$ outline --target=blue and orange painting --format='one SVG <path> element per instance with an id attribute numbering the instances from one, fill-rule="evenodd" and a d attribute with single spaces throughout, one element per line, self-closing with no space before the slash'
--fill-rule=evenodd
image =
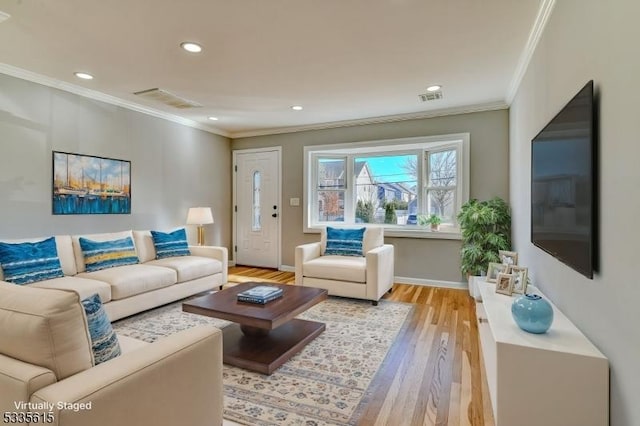
<path id="1" fill-rule="evenodd" d="M 131 214 L 131 164 L 129 161 L 53 151 L 53 181 L 52 210 L 54 215 L 83 214 Z"/>

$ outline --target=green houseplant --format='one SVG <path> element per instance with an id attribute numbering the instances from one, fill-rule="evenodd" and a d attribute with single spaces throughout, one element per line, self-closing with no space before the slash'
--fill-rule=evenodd
<path id="1" fill-rule="evenodd" d="M 422 226 L 430 225 L 432 230 L 436 231 L 441 223 L 442 223 L 442 218 L 435 214 L 432 214 L 428 216 L 426 215 L 418 215 L 417 220 L 419 225 Z"/>
<path id="2" fill-rule="evenodd" d="M 510 209 L 506 202 L 498 197 L 483 202 L 473 199 L 463 205 L 457 217 L 462 231 L 461 272 L 466 275 L 482 275 L 490 262 L 499 262 L 498 250 L 511 250 L 511 218 Z"/>

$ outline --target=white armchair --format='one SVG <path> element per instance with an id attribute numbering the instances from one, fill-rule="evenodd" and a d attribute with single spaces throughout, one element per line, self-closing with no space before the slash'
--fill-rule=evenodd
<path id="1" fill-rule="evenodd" d="M 380 227 L 367 227 L 363 240 L 363 257 L 334 255 L 324 255 L 326 244 L 326 228 L 322 229 L 320 242 L 301 245 L 295 248 L 295 279 L 297 285 L 326 289 L 332 295 L 370 300 L 374 306 L 384 294 L 392 289 L 394 277 L 394 246 L 389 244 L 384 244 L 384 229 Z"/>

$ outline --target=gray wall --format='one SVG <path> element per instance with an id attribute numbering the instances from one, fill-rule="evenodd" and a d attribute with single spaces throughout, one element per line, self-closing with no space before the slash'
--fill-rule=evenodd
<path id="1" fill-rule="evenodd" d="M 230 246 L 231 198 L 231 160 L 229 139 L 202 131 L 23 80 L 0 74 L 0 238 L 40 237 L 55 234 L 117 231 L 129 229 L 164 229 L 185 224 L 188 207 L 212 206 L 215 223 L 206 227 L 206 243 Z M 70 152 L 129 160 L 132 164 L 132 213 L 128 215 L 87 215 L 55 216 L 51 214 L 52 150 Z M 190 239 L 195 236 L 194 229 L 189 229 Z"/>
<path id="2" fill-rule="evenodd" d="M 297 245 L 320 240 L 318 234 L 304 234 L 303 229 L 303 208 L 289 206 L 288 200 L 294 196 L 303 200 L 303 146 L 338 143 L 470 132 L 471 159 L 470 196 L 482 199 L 498 196 L 508 199 L 508 111 L 500 110 L 425 119 L 347 127 L 236 139 L 232 140 L 232 150 L 263 147 L 282 146 L 283 163 L 282 206 L 283 233 L 282 238 L 282 264 L 294 266 L 294 250 Z M 460 241 L 450 240 L 405 238 L 386 238 L 387 242 L 395 245 L 395 275 L 405 277 L 460 282 L 462 278 L 459 269 L 460 263 L 459 259 Z"/>
<path id="3" fill-rule="evenodd" d="M 612 426 L 640 425 L 640 339 L 638 305 L 640 290 L 637 267 L 638 257 L 637 243 L 640 239 L 640 229 L 637 225 L 640 202 L 638 195 L 640 145 L 639 90 L 640 60 L 638 53 L 640 3 L 634 1 L 565 0 L 557 2 L 510 110 L 510 159 L 511 169 L 510 190 L 513 209 L 514 243 L 523 265 L 529 265 L 533 281 L 588 337 L 609 358 L 611 369 L 610 413 Z M 592 281 L 587 279 L 532 245 L 530 241 L 530 141 L 578 90 L 592 78 L 600 95 L 600 240 L 600 270 Z"/>

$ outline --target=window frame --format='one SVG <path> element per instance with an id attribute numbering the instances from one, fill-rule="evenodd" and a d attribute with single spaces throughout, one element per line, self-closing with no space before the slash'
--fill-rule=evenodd
<path id="1" fill-rule="evenodd" d="M 425 149 L 424 153 L 423 164 L 424 172 L 423 174 L 424 180 L 422 188 L 423 200 L 423 211 L 428 212 L 429 198 L 429 191 L 436 190 L 454 190 L 454 216 L 459 212 L 463 203 L 459 189 L 460 183 L 460 176 L 465 176 L 461 166 L 462 148 L 461 144 L 453 144 L 430 149 Z M 436 186 L 430 185 L 430 176 L 431 172 L 430 161 L 430 155 L 452 150 L 456 150 L 456 185 L 442 186 Z M 457 227 L 457 223 L 453 217 L 454 222 L 442 222 L 441 226 Z"/>
<path id="2" fill-rule="evenodd" d="M 304 146 L 303 158 L 303 233 L 318 233 L 322 227 L 334 225 L 383 226 L 378 224 L 355 223 L 355 207 L 356 189 L 354 171 L 354 158 L 364 157 L 418 154 L 418 172 L 416 193 L 419 198 L 418 211 L 425 212 L 427 205 L 428 177 L 428 152 L 444 151 L 455 147 L 457 154 L 457 181 L 454 206 L 456 214 L 469 198 L 470 162 L 470 133 L 453 134 L 333 144 Z M 319 158 L 345 158 L 346 162 L 344 219 L 350 219 L 352 215 L 354 222 L 320 222 L 317 217 L 318 170 L 317 164 Z M 457 223 L 441 225 L 441 229 L 437 232 L 431 231 L 429 227 L 422 227 L 415 225 L 384 225 L 386 236 L 424 238 L 460 239 L 460 230 Z"/>

